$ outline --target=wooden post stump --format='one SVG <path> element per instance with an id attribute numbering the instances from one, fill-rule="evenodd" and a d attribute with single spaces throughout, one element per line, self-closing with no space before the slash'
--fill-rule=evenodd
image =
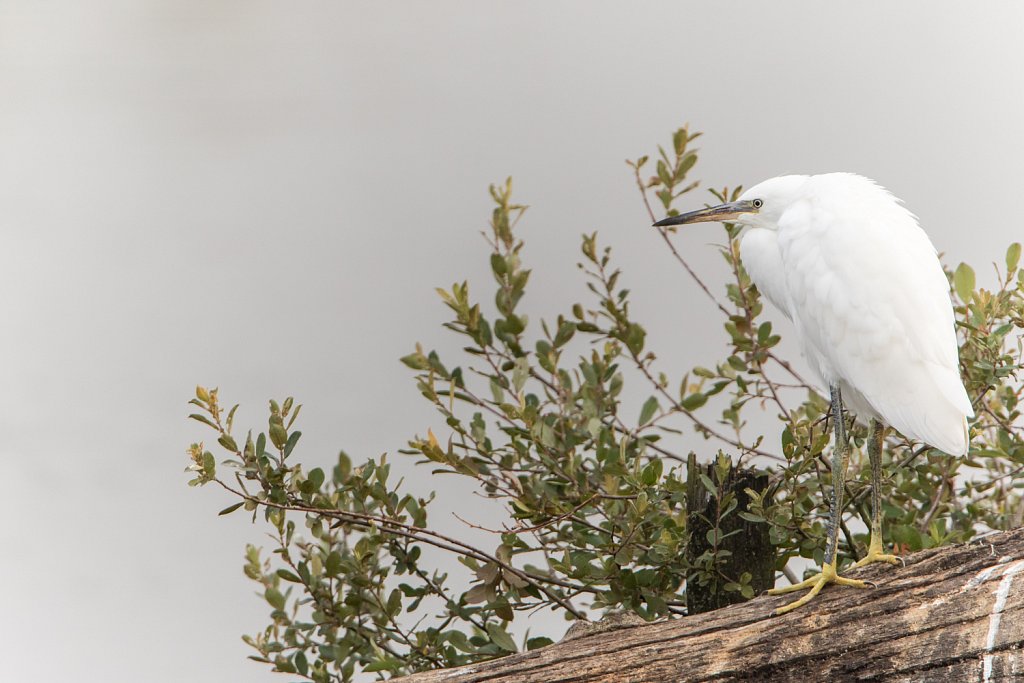
<path id="1" fill-rule="evenodd" d="M 768 524 L 745 521 L 739 513 L 748 511 L 749 495 L 745 492 L 748 488 L 762 493 L 768 485 L 768 475 L 747 469 L 734 467 L 727 456 L 719 455 L 726 467 L 719 467 L 714 463 L 698 465 L 695 453 L 690 453 L 687 462 L 687 525 L 690 532 L 690 539 L 686 549 L 687 558 L 692 565 L 702 554 L 714 550 L 708 535 L 717 521 L 719 534 L 723 537 L 718 548 L 730 552 L 720 566 L 721 574 L 735 582 L 745 571 L 752 576 L 750 583 L 756 596 L 774 586 L 775 550 L 770 541 Z M 746 600 L 739 591 L 725 591 L 726 578 L 719 577 L 719 581 L 709 582 L 688 579 L 686 588 L 687 610 L 690 615 L 709 611 Z M 722 510 L 721 501 L 716 498 L 701 481 L 702 474 L 724 495 L 732 493 L 738 505 L 729 515 L 719 520 Z M 720 474 L 724 468 L 727 473 L 721 481 Z"/>
<path id="2" fill-rule="evenodd" d="M 955 681 L 1003 682 L 1023 680 L 1024 668 L 1024 529 L 993 535 L 968 544 L 924 551 L 906 557 L 906 568 L 878 564 L 848 572 L 849 576 L 873 581 L 877 587 L 865 589 L 830 586 L 805 607 L 774 618 L 771 610 L 793 600 L 791 595 L 763 597 L 707 613 L 576 637 L 539 650 L 450 670 L 426 672 L 405 678 L 410 683 L 633 683 L 720 681 L 760 681 L 806 683 L 813 681 L 890 681 L 894 682 Z"/>

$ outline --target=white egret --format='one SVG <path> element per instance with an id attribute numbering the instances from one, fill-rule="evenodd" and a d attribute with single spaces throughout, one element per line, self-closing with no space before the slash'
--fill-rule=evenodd
<path id="1" fill-rule="evenodd" d="M 861 587 L 866 583 L 837 576 L 836 561 L 848 444 L 842 413 L 844 403 L 859 420 L 872 423 L 868 449 L 872 478 L 872 528 L 868 554 L 855 565 L 899 561 L 882 549 L 880 500 L 881 454 L 886 425 L 951 455 L 966 455 L 969 445 L 968 420 L 974 413 L 959 373 L 958 350 L 948 284 L 933 245 L 914 217 L 893 195 L 869 179 L 848 172 L 817 175 L 787 175 L 767 180 L 745 191 L 736 201 L 667 218 L 654 225 L 667 226 L 709 221 L 733 222 L 743 227 L 739 257 L 760 292 L 791 320 L 805 357 L 830 390 L 834 445 L 831 466 L 833 484 L 824 563 L 819 574 L 801 583 L 771 592 L 780 593 L 809 588 L 808 594 L 776 611 L 781 614 L 807 603 L 829 582 Z"/>

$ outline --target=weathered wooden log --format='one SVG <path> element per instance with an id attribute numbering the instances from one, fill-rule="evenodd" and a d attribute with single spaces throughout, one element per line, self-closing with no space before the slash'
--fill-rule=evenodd
<path id="1" fill-rule="evenodd" d="M 523 683 L 737 681 L 808 682 L 815 681 L 1024 681 L 1024 544 L 1024 529 L 989 536 L 969 544 L 919 552 L 906 558 L 906 567 L 875 564 L 847 575 L 875 582 L 876 588 L 863 589 L 829 586 L 807 606 L 782 616 L 771 616 L 773 610 L 794 598 L 790 596 L 766 596 L 704 614 L 583 635 L 544 648 L 458 669 L 422 673 L 405 679 L 411 683 Z"/>
<path id="2" fill-rule="evenodd" d="M 727 550 L 730 554 L 719 567 L 721 574 L 735 581 L 744 573 L 751 574 L 750 586 L 757 595 L 773 586 L 776 551 L 770 540 L 769 527 L 765 524 L 746 521 L 739 514 L 748 511 L 749 501 L 748 488 L 761 494 L 768 487 L 768 474 L 733 466 L 730 457 L 719 455 L 721 469 L 714 463 L 698 465 L 695 453 L 690 453 L 687 463 L 687 524 L 691 536 L 685 551 L 691 565 L 695 565 L 702 554 L 713 550 L 713 544 L 707 536 L 717 522 L 722 539 L 719 543 L 720 550 Z M 713 582 L 688 581 L 686 589 L 687 611 L 691 616 L 747 600 L 739 592 L 724 590 L 725 580 Z M 733 495 L 738 506 L 726 517 L 721 519 L 721 500 L 711 494 L 700 478 L 703 473 L 720 491 Z M 723 481 L 719 481 L 722 470 L 726 473 Z"/>

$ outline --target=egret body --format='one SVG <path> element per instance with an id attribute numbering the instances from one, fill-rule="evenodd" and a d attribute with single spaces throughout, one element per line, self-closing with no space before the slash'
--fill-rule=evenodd
<path id="1" fill-rule="evenodd" d="M 880 561 L 895 563 L 898 558 L 882 553 L 880 504 L 881 452 L 886 424 L 907 436 L 953 455 L 965 455 L 969 446 L 968 420 L 974 413 L 959 373 L 958 350 L 948 283 L 933 245 L 914 217 L 893 195 L 867 178 L 845 172 L 819 175 L 787 175 L 767 180 L 747 190 L 737 201 L 672 217 L 654 224 L 664 226 L 721 220 L 743 226 L 739 256 L 758 290 L 791 320 L 804 355 L 831 392 L 834 434 L 832 504 L 824 566 L 818 576 L 778 592 L 810 588 L 809 594 L 777 611 L 787 611 L 807 602 L 829 582 L 863 587 L 863 583 L 836 575 L 836 553 L 848 443 L 842 416 L 843 405 L 873 429 L 868 445 L 873 487 L 873 521 L 869 552 L 857 565 Z"/>

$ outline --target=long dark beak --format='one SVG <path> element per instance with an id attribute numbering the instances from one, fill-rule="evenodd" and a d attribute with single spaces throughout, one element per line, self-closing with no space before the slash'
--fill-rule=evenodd
<path id="1" fill-rule="evenodd" d="M 653 224 L 656 227 L 664 227 L 691 223 L 719 221 L 724 222 L 732 221 L 742 214 L 756 212 L 757 210 L 750 201 L 736 201 L 685 213 L 664 219 Z"/>

